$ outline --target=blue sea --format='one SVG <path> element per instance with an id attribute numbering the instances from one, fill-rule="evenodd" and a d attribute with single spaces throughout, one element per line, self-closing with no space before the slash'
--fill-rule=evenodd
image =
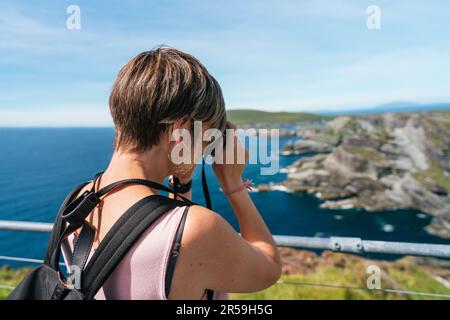
<path id="1" fill-rule="evenodd" d="M 80 183 L 91 178 L 96 173 L 105 169 L 112 154 L 113 128 L 0 128 L 0 219 L 47 222 L 53 222 L 59 206 L 69 191 Z M 282 235 L 315 236 L 325 237 L 332 236 L 345 236 L 360 237 L 364 239 L 432 243 L 450 243 L 450 241 L 441 239 L 425 232 L 424 228 L 430 221 L 430 217 L 414 210 L 375 212 L 354 209 L 348 210 L 338 210 L 320 209 L 320 201 L 312 196 L 304 193 L 288 193 L 280 191 L 250 193 L 272 233 Z M 21 232 L 10 232 L 0 231 L 0 256 L 14 256 L 32 258 L 43 258 L 49 235 Z M 207 173 L 214 209 L 237 228 L 237 224 L 230 207 L 220 190 L 211 168 L 207 166 Z M 279 173 L 273 176 L 260 176 L 260 165 L 248 165 L 243 176 L 253 179 L 256 184 L 283 181 L 287 174 Z M 203 202 L 203 196 L 200 179 L 200 170 L 197 170 L 194 179 L 194 201 Z M 287 167 L 300 156 L 280 156 L 280 167 Z M 280 147 L 293 138 L 281 137 Z M 0 260 L 0 265 L 8 263 Z"/>

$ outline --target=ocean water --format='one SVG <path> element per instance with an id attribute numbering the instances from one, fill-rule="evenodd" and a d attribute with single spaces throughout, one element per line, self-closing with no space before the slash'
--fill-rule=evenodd
<path id="1" fill-rule="evenodd" d="M 112 153 L 113 128 L 0 128 L 0 219 L 29 221 L 52 222 L 62 201 L 70 190 L 78 184 L 91 178 L 96 173 L 105 169 Z M 424 227 L 430 222 L 430 217 L 414 210 L 375 212 L 354 209 L 348 210 L 336 210 L 320 209 L 320 200 L 304 193 L 288 193 L 280 191 L 250 193 L 253 199 L 273 234 L 307 236 L 351 236 L 374 240 L 382 240 L 435 243 L 450 243 L 450 242 L 431 235 L 424 231 Z M 23 232 L 10 232 L 0 231 L 0 255 L 40 258 L 44 255 L 49 235 Z M 207 173 L 214 209 L 237 228 L 236 220 L 229 205 L 220 190 L 211 168 L 207 166 Z M 260 176 L 260 165 L 248 165 L 243 176 L 253 179 L 256 184 L 281 181 L 287 176 L 283 172 L 272 176 Z M 203 196 L 200 179 L 200 170 L 197 171 L 194 177 L 194 200 L 203 204 Z M 296 160 L 298 156 L 280 156 L 280 166 L 285 167 Z M 283 137 L 279 139 L 281 146 L 293 138 Z M 7 263 L 0 260 L 0 265 Z"/>

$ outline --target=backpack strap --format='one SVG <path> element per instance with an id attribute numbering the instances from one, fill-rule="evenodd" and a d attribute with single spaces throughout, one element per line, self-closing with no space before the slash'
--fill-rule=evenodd
<path id="1" fill-rule="evenodd" d="M 61 217 L 63 212 L 69 203 L 73 201 L 74 197 L 90 182 L 86 182 L 79 185 L 75 188 L 68 194 L 63 202 L 60 207 L 53 227 L 45 257 L 45 264 L 49 265 L 51 257 L 53 253 L 59 244 L 59 240 L 64 230 L 65 226 Z"/>
<path id="2" fill-rule="evenodd" d="M 170 254 L 167 265 L 165 276 L 165 293 L 167 299 L 169 297 L 172 281 L 175 269 L 176 262 L 180 252 L 181 246 L 181 242 L 188 211 L 190 207 L 186 207 L 184 211 L 180 222 L 178 226 L 170 252 Z"/>
<path id="3" fill-rule="evenodd" d="M 160 217 L 167 212 L 179 206 L 184 206 L 188 203 L 158 195 L 151 195 L 140 200 L 128 209 L 116 222 L 107 233 L 90 260 L 82 274 L 81 284 L 82 288 L 81 290 L 85 299 L 92 299 L 125 255 L 142 234 Z"/>
<path id="4" fill-rule="evenodd" d="M 85 266 L 91 251 L 94 242 L 96 230 L 94 226 L 88 222 L 86 220 L 79 234 L 73 250 L 71 262 L 71 266 L 78 266 L 79 270 L 83 270 Z"/>
<path id="5" fill-rule="evenodd" d="M 68 195 L 61 206 L 53 229 L 51 238 L 44 263 L 59 271 L 59 261 L 61 253 L 61 244 L 71 233 L 85 225 L 85 220 L 92 211 L 102 200 L 101 198 L 118 189 L 126 185 L 133 184 L 138 184 L 146 186 L 150 188 L 167 192 L 174 193 L 173 190 L 161 184 L 149 180 L 141 179 L 127 179 L 118 181 L 106 186 L 95 193 L 95 183 L 102 174 L 102 172 L 96 174 L 93 180 L 80 185 Z M 73 200 L 74 196 L 80 192 L 82 188 L 90 182 L 94 182 L 91 190 L 88 190 Z M 178 196 L 188 203 L 193 203 L 181 195 Z"/>
<path id="6" fill-rule="evenodd" d="M 206 291 L 207 300 L 213 300 L 214 298 L 214 291 L 210 289 L 206 289 L 205 291 Z"/>
<path id="7" fill-rule="evenodd" d="M 93 255 L 85 269 L 81 274 L 81 280 L 82 292 L 85 299 L 92 299 L 128 251 L 146 229 L 162 215 L 170 210 L 180 206 L 195 204 L 190 200 L 178 194 L 184 201 L 177 200 L 158 195 L 152 195 L 142 199 L 129 208 L 116 222 L 106 235 Z M 102 197 L 127 184 L 140 184 L 151 188 L 176 194 L 173 190 L 153 181 L 141 179 L 126 179 L 111 184 L 95 192 L 94 187 L 89 191 L 85 192 L 74 200 L 73 199 L 88 182 L 81 184 L 67 196 L 60 209 L 52 233 L 52 238 L 47 251 L 45 263 L 58 270 L 62 241 L 78 228 L 82 227 L 82 231 L 79 236 L 76 247 L 73 252 L 73 261 L 82 271 L 89 256 L 96 230 L 84 220 L 101 200 Z M 212 208 L 203 163 L 202 181 L 207 208 Z M 207 289 L 208 299 L 212 298 L 213 291 Z M 93 181 L 97 179 L 102 173 L 98 173 Z"/>
<path id="8" fill-rule="evenodd" d="M 141 179 L 125 179 L 110 184 L 96 192 L 92 190 L 84 192 L 81 196 L 69 203 L 62 213 L 60 217 L 71 225 L 81 227 L 87 217 L 98 204 L 102 201 L 101 197 L 105 196 L 110 193 L 126 185 L 133 184 L 138 184 L 146 186 L 150 188 L 175 194 L 174 190 L 163 185 L 149 180 Z M 177 195 L 185 201 L 190 202 L 190 200 L 180 195 Z"/>
<path id="9" fill-rule="evenodd" d="M 59 263 L 61 252 L 61 245 L 64 240 L 72 233 L 79 228 L 85 226 L 87 222 L 83 220 L 80 224 L 71 223 L 64 218 L 64 214 L 67 210 L 73 203 L 78 201 L 83 196 L 74 199 L 77 194 L 88 184 L 91 182 L 93 183 L 91 190 L 84 193 L 90 192 L 92 193 L 95 189 L 95 185 L 102 172 L 96 174 L 94 178 L 90 181 L 85 182 L 76 187 L 66 198 L 62 204 L 59 210 L 53 229 L 51 239 L 46 255 L 45 264 L 49 265 L 53 268 L 58 271 L 59 269 Z"/>

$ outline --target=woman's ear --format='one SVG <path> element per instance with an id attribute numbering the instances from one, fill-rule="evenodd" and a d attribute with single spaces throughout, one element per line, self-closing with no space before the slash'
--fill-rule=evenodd
<path id="1" fill-rule="evenodd" d="M 172 123 L 172 134 L 178 130 L 182 130 L 184 129 L 189 131 L 190 133 L 190 125 L 191 121 L 189 117 L 186 116 L 181 119 L 177 120 Z M 182 135 L 176 135 L 177 137 L 175 141 L 178 142 L 179 142 L 181 138 L 179 137 Z"/>
<path id="2" fill-rule="evenodd" d="M 191 120 L 190 118 L 186 116 L 171 123 L 168 133 L 169 133 L 170 141 L 177 143 L 179 143 L 187 133 L 191 134 L 190 126 Z"/>

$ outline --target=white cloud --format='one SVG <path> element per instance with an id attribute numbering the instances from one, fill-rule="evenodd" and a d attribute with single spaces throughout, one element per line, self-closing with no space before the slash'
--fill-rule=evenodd
<path id="1" fill-rule="evenodd" d="M 108 108 L 69 106 L 64 106 L 59 108 L 32 108 L 17 110 L 8 109 L 4 110 L 0 109 L 0 127 L 61 127 L 80 126 L 84 127 L 97 126 L 112 126 L 113 124 Z"/>
<path id="2" fill-rule="evenodd" d="M 74 110 L 69 106 L 55 107 L 65 100 L 72 104 L 100 105 L 105 101 L 115 75 L 123 63 L 137 53 L 163 43 L 194 53 L 218 79 L 224 90 L 227 106 L 271 110 L 310 111 L 367 107 L 399 100 L 419 102 L 449 101 L 447 74 L 450 70 L 450 48 L 435 29 L 446 24 L 441 13 L 434 13 L 428 8 L 429 17 L 423 22 L 419 16 L 407 26 L 401 16 L 414 17 L 425 5 L 404 5 L 381 1 L 384 19 L 382 32 L 369 34 L 365 26 L 367 2 L 339 0 L 293 1 L 233 1 L 224 8 L 221 2 L 205 3 L 193 0 L 188 3 L 173 2 L 166 5 L 145 2 L 128 6 L 125 15 L 121 16 L 122 7 L 104 8 L 100 5 L 89 4 L 81 5 L 89 9 L 89 22 L 78 31 L 70 31 L 65 28 L 65 11 L 63 6 L 51 7 L 25 11 L 0 7 L 0 53 L 2 58 L 0 80 L 6 84 L 0 92 L 0 125 L 44 126 L 77 125 L 107 125 L 111 123 L 107 110 L 84 107 Z M 46 107 L 36 111 L 32 103 Z M 95 114 L 86 121 L 86 114 Z M 23 8 L 36 6 L 27 3 Z"/>
<path id="3" fill-rule="evenodd" d="M 33 19 L 24 15 L 18 11 L 13 9 L 2 9 L 0 12 L 0 30 L 3 34 L 7 33 L 10 34 L 19 35 L 48 36 L 57 34 L 61 32 L 62 28 L 58 28 L 50 27 L 45 25 L 41 22 L 35 19 Z"/>

